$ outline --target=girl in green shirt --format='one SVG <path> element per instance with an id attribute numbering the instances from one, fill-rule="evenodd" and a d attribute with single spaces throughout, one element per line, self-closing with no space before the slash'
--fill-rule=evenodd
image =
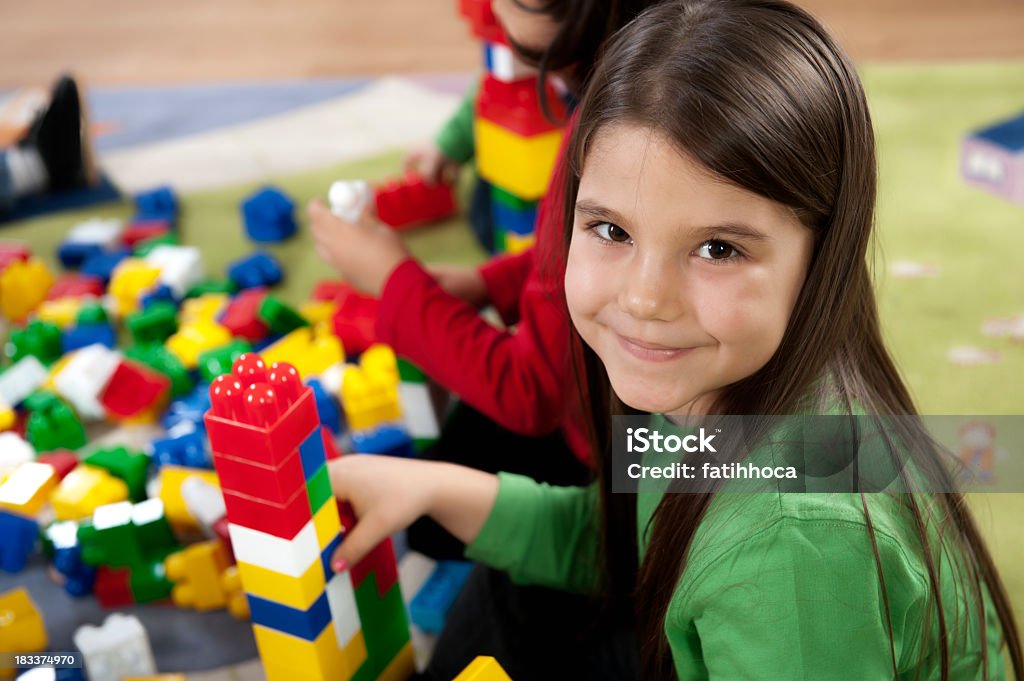
<path id="1" fill-rule="evenodd" d="M 960 494 L 946 493 L 950 481 L 916 418 L 913 402 L 882 342 L 867 259 L 874 214 L 876 178 L 873 134 L 865 97 L 851 62 L 816 20 L 784 0 L 676 0 L 651 8 L 616 36 L 587 86 L 569 145 L 563 258 L 566 304 L 577 335 L 581 387 L 590 402 L 599 481 L 586 488 L 556 488 L 504 473 L 497 476 L 441 463 L 349 455 L 331 463 L 332 485 L 360 516 L 335 555 L 336 569 L 357 560 L 384 537 L 427 513 L 467 543 L 469 556 L 508 571 L 514 581 L 601 594 L 612 612 L 635 615 L 643 678 L 749 680 L 1005 679 L 1004 649 L 1019 679 L 1023 673 L 1020 641 L 1005 591 Z M 635 494 L 612 493 L 614 414 L 658 414 L 666 426 L 724 415 L 871 414 L 886 435 L 882 451 L 899 473 L 897 492 L 730 494 L 714 479 L 680 494 L 675 486 Z"/>

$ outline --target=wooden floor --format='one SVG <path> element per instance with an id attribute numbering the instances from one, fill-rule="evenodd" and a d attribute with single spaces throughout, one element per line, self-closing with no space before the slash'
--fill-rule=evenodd
<path id="1" fill-rule="evenodd" d="M 58 71 L 71 68 L 91 84 L 133 84 L 342 76 L 410 72 L 465 72 L 479 65 L 479 48 L 455 13 L 456 0 L 171 0 L 0 0 L 0 86 L 48 83 Z M 803 4 L 827 22 L 857 60 L 947 60 L 1024 58 L 1024 0 L 804 0 Z"/>

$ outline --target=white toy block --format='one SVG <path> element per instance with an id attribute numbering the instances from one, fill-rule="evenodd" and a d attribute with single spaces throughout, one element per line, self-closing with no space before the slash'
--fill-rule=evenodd
<path id="1" fill-rule="evenodd" d="M 373 198 L 373 193 L 368 183 L 362 180 L 338 180 L 331 185 L 328 195 L 332 213 L 350 222 L 355 222 L 360 218 L 366 207 Z"/>
<path id="2" fill-rule="evenodd" d="M 156 246 L 145 258 L 148 264 L 161 269 L 159 282 L 170 287 L 176 296 L 184 297 L 188 290 L 203 280 L 205 273 L 200 251 L 197 247 L 166 245 Z"/>
<path id="3" fill-rule="evenodd" d="M 415 439 L 437 439 L 440 435 L 440 428 L 434 408 L 431 400 L 428 386 L 424 383 L 401 382 L 398 389 L 404 424 L 410 436 Z"/>
<path id="4" fill-rule="evenodd" d="M 328 581 L 325 590 L 338 643 L 342 648 L 346 648 L 351 641 L 361 630 L 361 622 L 358 611 L 350 571 L 346 570 L 337 574 Z"/>
<path id="5" fill-rule="evenodd" d="M 511 82 L 530 77 L 537 73 L 537 69 L 519 59 L 509 47 L 503 45 L 486 43 L 487 59 L 490 67 L 489 71 L 493 77 L 503 82 Z"/>
<path id="6" fill-rule="evenodd" d="M 70 230 L 65 238 L 63 243 L 84 244 L 93 244 L 100 245 L 106 248 L 112 249 L 120 245 L 121 240 L 124 229 L 124 223 L 120 220 L 114 218 L 108 219 L 95 218 L 77 224 Z"/>
<path id="7" fill-rule="evenodd" d="M 75 352 L 54 379 L 54 386 L 57 392 L 69 402 L 82 418 L 101 421 L 106 415 L 106 411 L 99 400 L 99 396 L 107 385 L 121 361 L 121 354 L 101 344 L 93 344 Z"/>
<path id="8" fill-rule="evenodd" d="M 237 561 L 250 564 L 293 577 L 300 577 L 316 561 L 320 560 L 320 552 L 314 525 L 312 519 L 292 539 L 287 540 L 259 531 L 229 523 L 229 532 L 232 547 Z"/>
<path id="9" fill-rule="evenodd" d="M 0 374 L 0 401 L 8 405 L 16 406 L 46 382 L 48 375 L 48 371 L 36 357 L 29 355 L 24 357 Z"/>
<path id="10" fill-rule="evenodd" d="M 194 516 L 205 533 L 212 538 L 216 536 L 212 529 L 214 525 L 226 515 L 226 508 L 220 489 L 197 476 L 190 476 L 184 480 L 181 486 L 181 495 L 188 511 Z"/>
<path id="11" fill-rule="evenodd" d="M 0 436 L 0 477 L 14 470 L 24 463 L 34 461 L 36 454 L 34 448 L 19 435 L 13 432 L 2 432 Z"/>
<path id="12" fill-rule="evenodd" d="M 147 633 L 136 616 L 116 613 L 109 615 L 100 627 L 87 625 L 77 629 L 73 636 L 74 645 L 81 651 L 87 675 L 90 681 L 121 681 L 124 677 L 156 675 L 156 667 Z"/>
<path id="13" fill-rule="evenodd" d="M 342 384 L 346 365 L 343 361 L 329 367 L 317 377 L 321 385 L 328 394 L 340 397 Z"/>

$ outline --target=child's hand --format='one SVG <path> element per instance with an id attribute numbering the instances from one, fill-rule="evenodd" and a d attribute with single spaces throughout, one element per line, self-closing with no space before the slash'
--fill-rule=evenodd
<path id="1" fill-rule="evenodd" d="M 478 270 L 472 267 L 453 265 L 435 265 L 427 268 L 429 272 L 443 289 L 452 295 L 465 301 L 479 309 L 485 306 L 489 300 L 487 290 L 483 279 Z"/>
<path id="2" fill-rule="evenodd" d="M 311 229 L 318 255 L 354 287 L 367 294 L 378 297 L 392 271 L 402 262 L 410 257 L 405 245 L 397 233 L 365 214 L 355 223 L 349 222 L 333 214 L 321 200 L 315 198 L 308 206 Z"/>
<path id="3" fill-rule="evenodd" d="M 430 515 L 459 539 L 467 543 L 471 542 L 483 525 L 495 501 L 498 490 L 497 476 L 454 464 L 376 455 L 354 455 L 343 456 L 328 463 L 328 467 L 332 489 L 337 499 L 350 503 L 357 517 L 356 525 L 350 529 L 331 559 L 332 568 L 339 572 L 357 563 L 384 539 L 407 527 L 423 515 Z"/>
<path id="4" fill-rule="evenodd" d="M 444 155 L 436 145 L 430 144 L 415 149 L 408 154 L 404 163 L 406 172 L 414 171 L 420 174 L 428 184 L 435 184 L 442 182 L 453 184 L 457 181 L 460 164 Z"/>

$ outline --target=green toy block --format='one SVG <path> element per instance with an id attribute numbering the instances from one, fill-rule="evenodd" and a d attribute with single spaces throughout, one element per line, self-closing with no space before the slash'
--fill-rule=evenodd
<path id="1" fill-rule="evenodd" d="M 165 245 L 177 245 L 179 242 L 176 233 L 170 232 L 163 235 L 146 239 L 137 243 L 134 248 L 133 255 L 142 259 L 158 246 Z"/>
<path id="2" fill-rule="evenodd" d="M 171 381 L 171 397 L 179 397 L 190 393 L 195 385 L 195 380 L 177 357 L 162 345 L 137 345 L 125 351 L 125 357 L 138 362 L 169 377 Z"/>
<path id="3" fill-rule="evenodd" d="M 410 640 L 409 626 L 400 588 L 398 582 L 381 598 L 378 594 L 376 575 L 370 572 L 355 590 L 355 596 L 367 652 L 367 659 L 352 678 L 355 681 L 370 681 L 378 678 L 383 671 L 392 660 Z"/>
<path id="4" fill-rule="evenodd" d="M 327 467 L 325 463 L 307 482 L 307 491 L 313 515 L 317 513 L 327 500 L 332 497 L 332 491 Z"/>
<path id="5" fill-rule="evenodd" d="M 426 376 L 424 372 L 411 362 L 401 357 L 397 357 L 397 364 L 400 382 L 409 383 L 422 383 L 427 381 Z"/>
<path id="6" fill-rule="evenodd" d="M 126 326 L 132 338 L 137 345 L 161 344 L 178 330 L 177 315 L 177 309 L 173 304 L 165 301 L 160 301 L 153 303 L 141 311 L 128 316 L 125 320 Z"/>
<path id="7" fill-rule="evenodd" d="M 150 461 L 150 457 L 143 453 L 133 451 L 121 446 L 97 450 L 84 459 L 84 463 L 106 470 L 112 475 L 124 481 L 128 487 L 130 499 L 135 503 L 146 499 L 146 484 Z"/>
<path id="8" fill-rule="evenodd" d="M 46 391 L 39 391 L 25 400 L 30 411 L 26 424 L 26 438 L 38 453 L 59 449 L 75 450 L 86 444 L 86 435 L 82 424 L 72 409 L 58 397 Z"/>
<path id="9" fill-rule="evenodd" d="M 61 331 L 59 327 L 52 323 L 40 320 L 35 320 L 23 328 L 12 332 L 6 345 L 4 354 L 13 364 L 26 356 L 34 356 L 45 365 L 51 364 L 62 356 L 61 337 Z"/>
<path id="10" fill-rule="evenodd" d="M 531 209 L 538 201 L 527 201 L 492 184 L 491 189 L 491 197 L 493 201 L 500 203 L 516 211 L 523 211 Z"/>
<path id="11" fill-rule="evenodd" d="M 502 253 L 506 252 L 506 232 L 502 229 L 494 229 L 494 248 L 496 253 Z"/>
<path id="12" fill-rule="evenodd" d="M 174 584 L 167 579 L 163 562 L 159 561 L 131 567 L 129 578 L 129 587 L 136 603 L 146 603 L 165 599 L 170 597 Z"/>
<path id="13" fill-rule="evenodd" d="M 109 316 L 105 308 L 100 303 L 89 303 L 84 305 L 80 308 L 76 317 L 76 325 L 91 324 L 109 323 Z"/>
<path id="14" fill-rule="evenodd" d="M 143 502 L 135 504 L 126 502 L 100 507 L 92 519 L 83 521 L 78 529 L 78 541 L 82 549 L 82 561 L 92 566 L 125 567 L 137 568 L 156 562 L 162 562 L 165 557 L 179 548 L 164 512 L 163 505 L 157 498 Z M 96 527 L 97 517 L 102 513 L 102 527 Z"/>
<path id="15" fill-rule="evenodd" d="M 200 282 L 188 290 L 186 294 L 186 298 L 193 298 L 208 294 L 222 293 L 232 295 L 237 292 L 237 287 L 234 282 L 229 279 L 225 280 L 218 280 L 209 279 Z"/>
<path id="16" fill-rule="evenodd" d="M 241 355 L 252 351 L 252 345 L 243 339 L 236 339 L 227 345 L 203 352 L 198 357 L 198 364 L 201 375 L 204 381 L 211 382 L 218 376 L 231 372 L 234 361 Z"/>
<path id="17" fill-rule="evenodd" d="M 296 311 L 272 295 L 267 295 L 262 302 L 257 315 L 267 326 L 273 334 L 283 335 L 302 327 L 308 326 L 308 322 Z"/>

